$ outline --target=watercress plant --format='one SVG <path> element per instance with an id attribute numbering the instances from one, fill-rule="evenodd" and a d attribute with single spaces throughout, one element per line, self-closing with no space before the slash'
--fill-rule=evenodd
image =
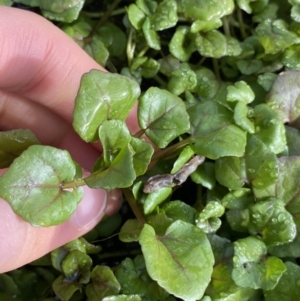
<path id="1" fill-rule="evenodd" d="M 53 1 L 48 5 L 43 0 L 1 1 L 5 5 L 20 3 L 39 7 L 46 17 L 59 22 L 58 26 L 68 34 L 98 62 L 107 68 L 110 73 L 93 70 L 83 75 L 75 103 L 73 128 L 85 142 L 100 141 L 103 151 L 90 175 L 84 178 L 80 168 L 67 152 L 40 144 L 32 132 L 25 130 L 0 133 L 1 145 L 1 167 L 10 167 L 0 179 L 0 194 L 21 217 L 35 226 L 57 225 L 69 218 L 82 198 L 82 186 L 107 189 L 122 189 L 125 204 L 122 212 L 103 221 L 85 237 L 69 243 L 23 269 L 0 275 L 0 297 L 10 300 L 16 296 L 21 300 L 133 300 L 165 300 L 208 301 L 249 300 L 284 301 L 295 300 L 300 294 L 299 239 L 300 220 L 299 213 L 300 161 L 299 106 L 300 66 L 298 61 L 299 35 L 299 5 L 297 1 L 265 0 L 248 1 L 174 0 L 136 0 L 123 4 L 117 0 L 112 3 L 89 1 Z M 102 237 L 110 240 L 113 233 L 117 234 L 122 245 L 108 252 L 90 243 Z M 26 294 L 19 280 L 21 276 L 28 279 L 28 285 L 38 277 L 48 291 Z M 137 117 L 141 131 L 130 133 L 125 121 L 137 100 L 138 104 Z M 109 264 L 107 258 L 119 259 L 117 263 Z M 56 296 L 52 298 L 49 289 L 51 285 Z M 125 213 L 129 207 L 133 213 Z"/>

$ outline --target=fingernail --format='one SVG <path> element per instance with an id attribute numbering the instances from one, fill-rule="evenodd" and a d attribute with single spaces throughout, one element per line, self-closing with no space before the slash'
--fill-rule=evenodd
<path id="1" fill-rule="evenodd" d="M 110 216 L 116 213 L 117 209 L 118 211 L 121 206 L 122 202 L 122 193 L 120 189 L 115 189 L 107 191 L 107 205 L 105 210 L 105 214 L 109 216 Z"/>
<path id="2" fill-rule="evenodd" d="M 84 197 L 78 206 L 74 214 L 71 216 L 70 221 L 73 227 L 79 229 L 77 230 L 82 230 L 86 228 L 90 228 L 90 227 L 98 222 L 100 217 L 104 215 L 108 196 L 106 191 L 101 189 L 91 189 L 87 187 L 84 187 Z"/>

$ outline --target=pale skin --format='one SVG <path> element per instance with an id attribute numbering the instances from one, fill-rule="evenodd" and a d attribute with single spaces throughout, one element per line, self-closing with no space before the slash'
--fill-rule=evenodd
<path id="1" fill-rule="evenodd" d="M 81 76 L 92 69 L 104 70 L 66 35 L 52 24 L 43 18 L 35 14 L 14 8 L 0 7 L 0 130 L 4 131 L 20 128 L 29 128 L 34 132 L 43 144 L 49 145 L 68 150 L 76 161 L 88 171 L 100 153 L 99 147 L 82 142 L 72 128 L 72 114 Z M 121 202 L 120 191 L 114 191 L 107 195 L 106 191 L 89 189 L 85 186 L 85 195 L 75 214 L 66 222 L 61 225 L 45 228 L 34 228 L 14 213 L 7 202 L 0 198 L 0 273 L 15 269 L 36 259 L 56 248 L 84 234 L 93 228 L 105 214 L 110 215 L 117 211 Z M 133 112 L 126 122 L 133 133 L 138 129 Z M 2 175 L 6 170 L 1 170 Z"/>

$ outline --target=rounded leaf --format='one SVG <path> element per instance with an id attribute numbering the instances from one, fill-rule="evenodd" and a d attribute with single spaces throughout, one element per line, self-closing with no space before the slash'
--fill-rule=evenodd
<path id="1" fill-rule="evenodd" d="M 150 87 L 140 99 L 138 110 L 138 119 L 140 127 L 145 130 L 146 134 L 155 145 L 161 148 L 166 147 L 173 139 L 189 130 L 189 118 L 185 108 L 184 102 L 178 97 L 165 90 L 154 87 Z"/>
<path id="2" fill-rule="evenodd" d="M 75 107 L 73 115 L 74 119 L 73 126 L 82 139 L 88 142 L 97 140 L 97 135 L 98 127 L 106 120 L 117 119 L 122 120 L 126 119 L 136 100 L 140 93 L 140 88 L 136 81 L 122 75 L 109 73 L 98 70 L 92 70 L 82 76 L 80 87 L 75 102 Z"/>
<path id="3" fill-rule="evenodd" d="M 23 219 L 35 226 L 50 226 L 60 224 L 70 217 L 77 207 L 83 196 L 83 189 L 80 187 L 75 188 L 71 191 L 62 189 L 62 184 L 73 181 L 76 174 L 76 166 L 68 152 L 48 146 L 33 145 L 29 147 L 21 156 L 14 160 L 8 171 L 0 178 L 0 196 L 4 199 L 9 202 L 15 212 L 20 215 Z"/>
<path id="4" fill-rule="evenodd" d="M 168 292 L 186 301 L 194 301 L 200 299 L 203 295 L 207 286 L 210 281 L 214 262 L 214 258 L 209 241 L 204 233 L 195 226 L 181 221 L 174 221 L 168 228 L 165 234 L 161 236 L 156 234 L 154 229 L 150 225 L 145 224 L 139 239 L 145 259 L 147 270 L 151 278 L 155 281 Z"/>
<path id="5" fill-rule="evenodd" d="M 268 290 L 273 289 L 277 284 L 281 276 L 286 270 L 284 263 L 279 258 L 273 257 L 267 257 L 267 249 L 264 243 L 258 239 L 253 237 L 249 237 L 237 240 L 234 244 L 234 250 L 232 278 L 238 286 L 245 287 L 250 287 L 256 289 L 263 288 L 261 289 Z"/>

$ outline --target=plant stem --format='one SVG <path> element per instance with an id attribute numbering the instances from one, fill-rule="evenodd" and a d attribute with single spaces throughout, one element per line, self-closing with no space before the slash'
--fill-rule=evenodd
<path id="1" fill-rule="evenodd" d="M 114 0 L 114 1 L 110 6 L 106 12 L 104 13 L 102 17 L 93 29 L 90 34 L 90 36 L 93 36 L 96 32 L 108 19 L 112 14 L 114 10 L 118 5 L 121 1 L 122 0 Z"/>
<path id="2" fill-rule="evenodd" d="M 128 63 L 129 68 L 131 67 L 132 61 L 134 57 L 135 45 L 136 44 L 132 44 L 132 42 L 134 30 L 132 27 L 130 27 L 128 37 L 126 51 Z"/>
<path id="3" fill-rule="evenodd" d="M 162 79 L 159 75 L 156 75 L 152 78 L 155 80 L 160 84 L 162 88 L 168 87 L 167 86 L 167 82 Z"/>
<path id="4" fill-rule="evenodd" d="M 128 250 L 123 251 L 125 250 L 104 253 L 100 253 L 97 257 L 100 261 L 111 258 L 119 257 L 123 257 L 134 256 L 141 254 L 141 250 L 139 249 L 135 250 L 128 251 Z"/>
<path id="5" fill-rule="evenodd" d="M 239 28 L 243 39 L 245 39 L 247 36 L 245 30 L 242 14 L 241 9 L 239 8 L 237 8 L 237 17 L 239 25 Z"/>
<path id="6" fill-rule="evenodd" d="M 147 222 L 146 221 L 144 214 L 143 214 L 138 206 L 136 201 L 133 195 L 131 190 L 127 188 L 125 188 L 121 190 L 124 194 L 126 199 L 132 210 L 139 222 L 143 225 Z"/>
<path id="7" fill-rule="evenodd" d="M 147 45 L 147 46 L 144 47 L 137 55 L 137 57 L 143 57 L 146 52 L 151 48 Z"/>
<path id="8" fill-rule="evenodd" d="M 225 35 L 231 36 L 229 23 L 227 17 L 223 17 L 222 19 L 223 27 Z"/>
<path id="9" fill-rule="evenodd" d="M 136 133 L 133 135 L 133 137 L 138 138 L 140 138 L 145 132 L 146 131 L 142 129 L 140 130 Z"/>
<path id="10" fill-rule="evenodd" d="M 81 186 L 85 186 L 86 184 L 84 180 L 83 179 L 79 179 L 79 180 L 76 179 L 68 183 L 66 183 L 61 185 L 61 188 L 64 190 L 72 188 L 80 187 Z"/>
<path id="11" fill-rule="evenodd" d="M 221 80 L 220 73 L 217 59 L 213 58 L 212 61 L 215 74 L 218 81 L 220 84 Z"/>
<path id="12" fill-rule="evenodd" d="M 91 18 L 99 18 L 105 15 L 106 12 L 92 12 L 82 11 L 81 14 L 87 16 Z M 110 14 L 110 16 L 114 16 L 122 14 L 125 14 L 126 13 L 126 9 L 124 8 L 120 8 L 115 10 Z"/>
<path id="13" fill-rule="evenodd" d="M 202 187 L 203 186 L 199 185 L 197 187 L 197 194 L 196 201 L 193 207 L 198 211 L 202 211 L 204 207 L 202 198 L 203 190 L 202 192 Z"/>
<path id="14" fill-rule="evenodd" d="M 158 152 L 153 155 L 151 161 L 157 160 L 161 158 L 161 157 L 165 157 L 169 153 L 177 151 L 179 149 L 180 149 L 189 144 L 189 141 L 190 137 L 187 138 L 173 145 L 162 150 Z"/>

